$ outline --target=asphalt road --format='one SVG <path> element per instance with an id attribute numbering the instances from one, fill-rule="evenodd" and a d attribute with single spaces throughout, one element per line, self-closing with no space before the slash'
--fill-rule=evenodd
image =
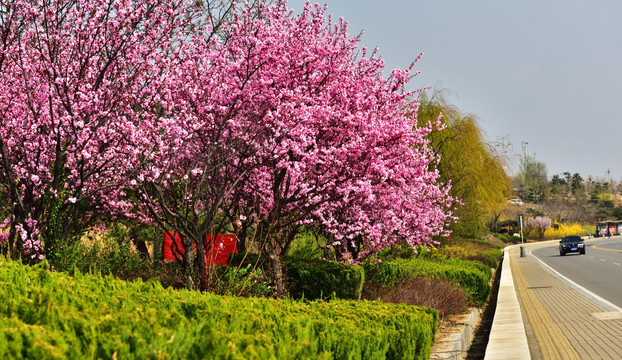
<path id="1" fill-rule="evenodd" d="M 573 282 L 622 309 L 622 236 L 608 238 L 589 239 L 585 241 L 586 247 L 586 254 L 571 253 L 560 257 L 557 243 L 531 249 L 531 254 Z"/>

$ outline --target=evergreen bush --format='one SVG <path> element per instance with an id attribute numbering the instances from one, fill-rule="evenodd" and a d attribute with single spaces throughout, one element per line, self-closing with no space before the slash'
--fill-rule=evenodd
<path id="1" fill-rule="evenodd" d="M 429 258 L 398 259 L 380 262 L 368 262 L 364 264 L 365 274 L 370 287 L 386 287 L 393 286 L 401 282 L 423 276 L 432 279 L 440 279 L 460 285 L 475 304 L 481 305 L 485 303 L 490 292 L 489 284 L 492 277 L 491 269 L 478 260 L 463 260 L 456 258 L 443 259 L 436 257 Z"/>
<path id="2" fill-rule="evenodd" d="M 363 301 L 300 301 L 259 298 L 240 298 L 183 290 L 164 289 L 157 281 L 124 282 L 112 276 L 82 274 L 77 270 L 72 278 L 63 273 L 50 272 L 46 261 L 35 267 L 25 266 L 17 262 L 0 259 L 0 345 L 0 359 L 304 359 L 429 359 L 439 313 L 428 308 Z"/>
<path id="3" fill-rule="evenodd" d="M 311 300 L 320 299 L 327 299 L 333 296 L 340 299 L 360 300 L 365 275 L 362 266 L 318 260 L 310 262 L 296 262 L 287 264 L 288 268 L 287 274 L 289 279 L 288 284 L 288 289 L 291 296 L 295 298 L 303 298 Z"/>

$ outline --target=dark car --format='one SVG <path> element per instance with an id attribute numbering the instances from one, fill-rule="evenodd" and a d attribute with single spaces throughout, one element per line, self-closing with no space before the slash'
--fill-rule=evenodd
<path id="1" fill-rule="evenodd" d="M 585 254 L 585 245 L 583 240 L 580 236 L 574 235 L 572 236 L 564 236 L 560 241 L 559 248 L 560 256 L 563 256 L 570 252 L 577 252 L 581 254 Z"/>

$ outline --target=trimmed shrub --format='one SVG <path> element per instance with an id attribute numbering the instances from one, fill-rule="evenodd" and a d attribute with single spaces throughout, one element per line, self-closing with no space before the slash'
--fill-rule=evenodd
<path id="1" fill-rule="evenodd" d="M 156 281 L 126 283 L 111 276 L 83 275 L 77 271 L 73 278 L 61 273 L 49 272 L 45 261 L 36 267 L 29 267 L 0 258 L 0 359 L 53 359 L 76 358 L 119 359 L 401 359 L 429 359 L 431 346 L 438 322 L 438 313 L 432 309 L 376 302 L 336 300 L 308 302 L 259 298 L 239 298 L 182 290 L 165 289 Z"/>
<path id="2" fill-rule="evenodd" d="M 441 319 L 450 315 L 464 313 L 469 303 L 469 298 L 464 292 L 461 287 L 454 285 L 446 281 L 440 280 L 433 281 L 423 276 L 420 276 L 414 279 L 404 281 L 394 286 L 382 288 L 373 292 L 366 293 L 368 300 L 379 300 L 390 303 L 399 303 L 429 307 L 438 311 Z"/>
<path id="3" fill-rule="evenodd" d="M 491 248 L 489 249 L 481 250 L 480 252 L 467 255 L 465 258 L 468 260 L 476 260 L 481 262 L 490 268 L 496 268 L 498 265 L 501 258 L 503 254 L 502 250 L 496 248 Z"/>
<path id="4" fill-rule="evenodd" d="M 361 293 L 364 280 L 364 271 L 362 266 L 318 260 L 309 263 L 297 262 L 287 264 L 288 288 L 291 296 L 295 298 L 302 298 L 311 300 L 320 299 L 328 299 L 332 297 L 343 299 L 357 300 L 361 298 Z"/>
<path id="5" fill-rule="evenodd" d="M 396 285 L 401 282 L 417 278 L 419 276 L 424 276 L 431 279 L 441 279 L 461 286 L 475 304 L 481 305 L 485 303 L 490 292 L 489 284 L 492 277 L 492 270 L 479 261 L 454 258 L 445 259 L 435 258 L 428 259 L 422 258 L 398 259 L 381 262 L 369 262 L 364 264 L 366 278 L 370 286 L 382 288 Z"/>

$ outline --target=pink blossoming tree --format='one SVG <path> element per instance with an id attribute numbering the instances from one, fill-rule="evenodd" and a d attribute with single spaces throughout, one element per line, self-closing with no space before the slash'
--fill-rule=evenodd
<path id="1" fill-rule="evenodd" d="M 182 13 L 187 6 L 181 1 L 98 0 L 90 1 L 50 0 L 18 0 L 1 2 L 0 18 L 0 212 L 4 217 L 0 241 L 8 244 L 8 250 L 13 257 L 22 251 L 30 258 L 52 256 L 103 213 L 129 214 L 132 204 L 126 200 L 122 188 L 153 151 L 163 85 L 173 65 L 168 54 L 185 17 Z"/>
<path id="2" fill-rule="evenodd" d="M 175 105 L 169 130 L 156 162 L 141 178 L 144 205 L 151 217 L 184 235 L 186 254 L 192 254 L 194 241 L 200 254 L 202 240 L 208 232 L 235 231 L 243 239 L 248 228 L 255 228 L 258 247 L 270 255 L 277 292 L 284 292 L 280 257 L 302 225 L 315 226 L 332 235 L 341 260 L 357 262 L 403 238 L 409 245 L 430 244 L 432 235 L 444 234 L 443 228 L 450 220 L 448 187 L 437 183 L 438 174 L 434 170 L 435 159 L 423 138 L 433 127 L 417 128 L 415 113 L 417 105 L 415 94 L 405 90 L 411 70 L 394 70 L 388 79 L 383 78 L 383 60 L 357 47 L 359 37 L 349 37 L 344 20 L 332 23 L 322 8 L 307 4 L 301 15 L 295 16 L 282 2 L 272 7 L 247 7 L 236 13 L 223 25 L 221 37 L 212 37 L 210 28 L 179 51 L 185 60 L 176 73 L 175 87 L 172 91 Z M 198 256 L 199 271 L 204 271 L 203 258 Z M 201 287 L 207 286 L 201 273 Z"/>
<path id="3" fill-rule="evenodd" d="M 552 223 L 551 219 L 547 217 L 541 216 L 536 217 L 527 219 L 525 226 L 527 233 L 536 236 L 537 239 L 540 240 L 543 238 L 545 232 L 551 227 Z"/>

